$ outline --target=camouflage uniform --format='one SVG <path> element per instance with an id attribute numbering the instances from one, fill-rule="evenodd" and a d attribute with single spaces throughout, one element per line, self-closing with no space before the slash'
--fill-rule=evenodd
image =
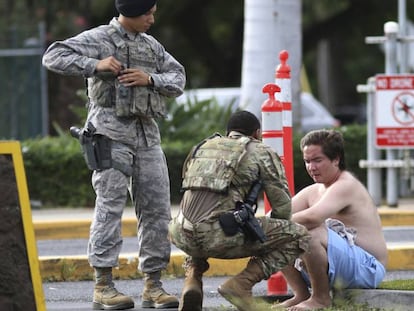
<path id="1" fill-rule="evenodd" d="M 290 221 L 291 213 L 291 200 L 283 167 L 279 158 L 269 147 L 257 140 L 252 139 L 233 131 L 228 137 L 215 137 L 194 149 L 189 155 L 185 164 L 183 185 L 185 192 L 181 203 L 179 215 L 171 221 L 169 230 L 172 243 L 192 257 L 186 260 L 193 263 L 199 267 L 208 267 L 207 258 L 231 259 L 255 256 L 260 264 L 266 278 L 291 263 L 308 248 L 309 236 L 305 227 Z M 243 232 L 239 232 L 232 236 L 226 236 L 219 223 L 219 215 L 226 212 L 234 211 L 236 202 L 244 200 L 252 185 L 255 180 L 262 180 L 264 191 L 272 209 L 269 217 L 258 217 L 259 222 L 268 239 L 263 243 L 247 239 Z M 229 179 L 226 184 L 225 178 Z M 226 166 L 231 168 L 226 170 Z"/>
<path id="2" fill-rule="evenodd" d="M 95 126 L 97 133 L 105 135 L 112 140 L 112 159 L 132 169 L 132 176 L 128 176 L 119 170 L 114 168 L 93 172 L 92 182 L 96 195 L 95 213 L 90 232 L 88 255 L 90 264 L 95 267 L 113 267 L 118 265 L 118 257 L 122 246 L 121 225 L 121 218 L 127 199 L 128 189 L 134 201 L 138 224 L 139 269 L 147 274 L 164 269 L 169 262 L 170 252 L 170 243 L 167 238 L 168 224 L 171 219 L 170 208 L 170 193 L 168 171 L 165 157 L 160 145 L 160 137 L 159 130 L 154 118 L 165 114 L 165 106 L 158 101 L 158 110 L 153 110 L 152 103 L 147 112 L 140 111 L 137 115 L 120 115 L 117 110 L 118 101 L 115 93 L 117 78 L 111 73 L 96 73 L 95 69 L 99 60 L 113 55 L 124 63 L 125 59 L 125 46 L 129 46 L 131 67 L 151 63 L 144 70 L 149 72 L 154 82 L 154 87 L 134 87 L 134 92 L 160 98 L 165 97 L 175 97 L 182 94 L 185 83 L 185 72 L 183 66 L 172 57 L 155 38 L 144 33 L 127 33 L 115 17 L 110 23 L 84 32 L 72 38 L 52 44 L 43 56 L 43 64 L 49 69 L 58 73 L 68 75 L 82 75 L 87 78 L 89 99 L 87 123 L 90 122 Z M 139 53 L 134 52 L 138 47 L 142 49 L 150 59 L 135 60 Z M 134 95 L 134 100 L 140 97 Z"/>

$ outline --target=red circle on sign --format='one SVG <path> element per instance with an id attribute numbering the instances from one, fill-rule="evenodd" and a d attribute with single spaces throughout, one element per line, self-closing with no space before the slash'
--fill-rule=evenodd
<path id="1" fill-rule="evenodd" d="M 408 92 L 402 92 L 393 100 L 392 107 L 392 114 L 395 120 L 399 123 L 406 126 L 414 123 L 414 93 Z"/>

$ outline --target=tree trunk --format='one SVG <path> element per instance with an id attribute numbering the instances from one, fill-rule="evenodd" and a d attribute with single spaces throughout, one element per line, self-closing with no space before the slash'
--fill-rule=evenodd
<path id="1" fill-rule="evenodd" d="M 301 45 L 301 0 L 245 0 L 245 7 L 244 36 L 241 87 L 242 85 L 241 104 L 243 108 L 250 111 L 255 114 L 260 118 L 261 112 L 261 106 L 267 95 L 262 93 L 262 87 L 268 83 L 274 83 L 275 79 L 275 69 L 280 64 L 279 55 L 280 51 L 287 50 L 289 54 L 289 58 L 287 62 L 291 69 L 293 124 L 294 128 L 300 129 L 300 107 L 299 103 L 300 97 L 300 72 L 302 60 Z"/>

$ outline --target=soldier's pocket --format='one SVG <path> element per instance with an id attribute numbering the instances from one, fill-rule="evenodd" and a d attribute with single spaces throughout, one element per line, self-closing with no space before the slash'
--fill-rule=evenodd
<path id="1" fill-rule="evenodd" d="M 164 97 L 159 93 L 151 88 L 145 87 L 135 87 L 133 90 L 133 97 L 132 101 L 131 110 L 132 114 L 135 115 L 158 118 L 156 117 L 163 117 L 166 115 L 167 111 Z"/>
<path id="2" fill-rule="evenodd" d="M 205 239 L 206 243 L 204 243 L 207 253 L 212 255 L 212 257 L 225 259 L 228 258 L 233 258 L 233 253 L 228 251 L 241 246 L 245 243 L 245 238 L 243 233 L 239 232 L 232 236 L 226 236 L 222 230 L 215 230 L 206 234 Z"/>

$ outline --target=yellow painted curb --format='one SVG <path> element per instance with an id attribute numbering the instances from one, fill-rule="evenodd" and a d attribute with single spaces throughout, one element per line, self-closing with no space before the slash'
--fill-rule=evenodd
<path id="1" fill-rule="evenodd" d="M 34 226 L 35 234 L 37 240 L 71 239 L 89 238 L 89 231 L 91 223 L 91 220 L 68 219 L 66 220 L 42 221 L 33 221 Z M 136 218 L 127 218 L 122 220 L 122 233 L 124 237 L 129 237 L 136 236 L 137 228 L 137 222 Z"/>
<path id="2" fill-rule="evenodd" d="M 40 273 L 43 281 L 70 281 L 93 280 L 93 271 L 88 262 L 86 254 L 85 256 L 67 256 L 63 257 L 57 256 L 45 256 L 39 257 L 40 267 Z M 247 264 L 248 258 L 229 260 L 213 259 L 209 259 L 210 269 L 203 275 L 208 276 L 218 276 L 235 275 L 241 271 Z M 132 279 L 141 278 L 142 274 L 137 270 L 138 264 L 138 259 L 136 254 L 121 254 L 119 260 L 119 267 L 113 271 L 114 279 Z M 166 275 L 177 277 L 184 277 L 184 272 L 183 265 L 186 255 L 182 252 L 174 252 L 171 256 L 170 262 L 165 272 Z"/>
<path id="3" fill-rule="evenodd" d="M 380 208 L 379 211 L 380 219 L 381 217 L 382 226 L 414 226 L 414 210 L 409 210 L 386 208 Z"/>
<path id="4" fill-rule="evenodd" d="M 392 270 L 414 270 L 414 248 L 413 244 L 400 244 L 392 245 L 392 244 L 387 246 L 388 250 L 388 254 L 389 260 L 388 259 L 387 269 Z"/>
<path id="5" fill-rule="evenodd" d="M 43 281 L 70 281 L 93 280 L 93 269 L 88 265 L 87 256 L 75 256 L 55 257 L 43 256 L 39 257 L 40 267 L 40 273 Z M 387 266 L 387 270 L 414 270 L 414 245 L 406 244 L 408 245 L 394 245 L 388 246 L 389 261 Z M 233 276 L 240 272 L 247 264 L 248 258 L 228 260 L 210 258 L 208 261 L 210 265 L 209 270 L 203 275 L 208 276 Z M 142 274 L 137 270 L 138 264 L 138 259 L 135 253 L 121 254 L 119 260 L 119 267 L 114 270 L 114 279 L 131 279 L 142 278 Z M 170 261 L 164 275 L 175 277 L 184 277 L 184 272 L 183 265 L 185 257 L 183 252 L 178 251 L 172 253 Z"/>
<path id="6" fill-rule="evenodd" d="M 35 221 L 33 222 L 35 234 L 37 240 L 69 239 L 88 238 L 89 236 L 89 231 L 91 220 L 67 219 L 68 220 L 44 221 Z M 381 220 L 383 226 L 414 226 L 414 210 L 399 210 L 387 208 L 380 208 L 379 212 Z M 124 237 L 131 237 L 136 236 L 137 228 L 137 220 L 133 217 L 130 217 L 122 219 L 122 233 Z"/>

